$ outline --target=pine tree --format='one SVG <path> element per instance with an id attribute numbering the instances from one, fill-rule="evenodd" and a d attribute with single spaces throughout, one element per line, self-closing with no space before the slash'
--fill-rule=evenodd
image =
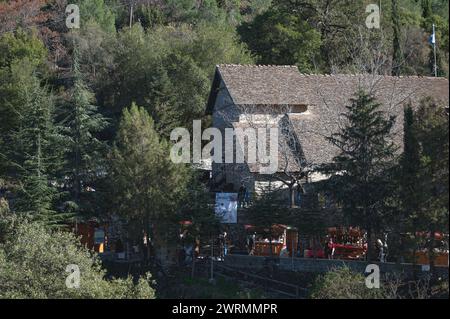
<path id="1" fill-rule="evenodd" d="M 167 244 L 176 242 L 173 231 L 179 220 L 177 211 L 187 196 L 187 184 L 189 180 L 189 171 L 181 164 L 173 164 L 169 157 L 169 145 L 165 140 L 161 139 L 155 129 L 154 121 L 144 109 L 133 104 L 130 109 L 124 109 L 122 117 L 114 146 L 110 156 L 111 199 L 114 204 L 115 211 L 128 220 L 137 220 L 141 221 L 147 236 L 150 232 L 151 225 L 153 225 L 153 241 L 156 253 L 161 262 L 168 262 L 162 255 L 167 249 Z"/>
<path id="2" fill-rule="evenodd" d="M 69 201 L 78 213 L 85 213 L 91 211 L 90 207 L 89 198 L 92 192 L 87 191 L 89 187 L 93 188 L 97 176 L 102 168 L 102 162 L 105 152 L 105 144 L 98 139 L 96 135 L 107 126 L 107 121 L 99 112 L 97 106 L 93 105 L 95 99 L 94 95 L 85 84 L 79 63 L 79 52 L 76 44 L 74 45 L 72 73 L 73 71 L 73 87 L 70 93 L 70 99 L 65 111 L 64 125 L 67 127 L 68 147 L 66 166 L 66 170 L 70 178 L 69 186 L 70 199 Z"/>
<path id="3" fill-rule="evenodd" d="M 24 87 L 28 86 L 32 81 L 33 73 L 40 74 L 44 69 L 44 62 L 47 52 L 43 43 L 34 33 L 29 33 L 19 28 L 13 33 L 6 33 L 0 36 L 0 140 L 0 174 L 13 180 L 16 173 L 14 166 L 11 161 L 13 157 L 12 153 L 16 144 L 12 142 L 11 136 L 17 129 L 20 125 L 22 119 L 21 115 L 25 113 L 24 107 L 26 104 L 24 100 Z"/>
<path id="4" fill-rule="evenodd" d="M 386 201 L 392 190 L 392 184 L 389 171 L 392 169 L 395 151 L 395 146 L 389 139 L 394 118 L 386 119 L 384 113 L 380 109 L 380 104 L 370 95 L 360 90 L 352 100 L 344 116 L 348 122 L 341 131 L 332 135 L 328 139 L 333 145 L 339 149 L 339 153 L 334 159 L 333 163 L 321 166 L 320 171 L 331 176 L 326 185 L 330 192 L 334 194 L 340 203 L 349 223 L 355 226 L 360 226 L 367 231 L 368 245 L 367 257 L 370 261 L 373 257 L 373 250 L 374 236 L 383 230 L 383 217 L 387 212 Z"/>
<path id="5" fill-rule="evenodd" d="M 59 136 L 57 128 L 53 122 L 53 102 L 45 87 L 41 87 L 39 79 L 33 76 L 28 85 L 24 87 L 22 92 L 25 103 L 21 116 L 22 120 L 19 128 L 12 137 L 15 147 L 14 163 L 18 170 L 18 179 L 21 186 L 17 200 L 14 206 L 14 210 L 27 215 L 33 219 L 41 222 L 48 226 L 54 226 L 68 217 L 57 212 L 54 204 L 58 194 L 55 185 L 55 178 L 49 174 L 60 164 L 60 152 L 56 147 Z"/>

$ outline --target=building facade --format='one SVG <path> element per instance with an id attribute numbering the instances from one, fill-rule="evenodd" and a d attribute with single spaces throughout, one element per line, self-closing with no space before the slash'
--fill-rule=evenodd
<path id="1" fill-rule="evenodd" d="M 314 173 L 314 166 L 331 162 L 337 151 L 325 138 L 339 131 L 345 121 L 343 114 L 358 90 L 363 90 L 374 95 L 387 117 L 394 115 L 396 119 L 392 134 L 399 151 L 403 149 L 403 112 L 405 106 L 410 105 L 416 109 L 423 98 L 430 97 L 445 108 L 449 105 L 449 91 L 448 80 L 444 78 L 410 76 L 399 77 L 362 74 L 354 75 L 315 75 L 301 74 L 295 66 L 221 65 L 217 65 L 207 105 L 207 114 L 211 115 L 213 126 L 220 130 L 224 140 L 227 129 L 246 131 L 245 128 L 276 128 L 278 132 L 278 166 L 275 174 L 261 174 L 261 163 L 257 162 L 231 163 L 225 163 L 225 151 L 222 150 L 221 162 L 212 160 L 212 191 L 237 191 L 242 183 L 253 193 L 257 192 L 268 185 L 272 188 L 287 192 L 292 201 L 292 193 L 299 183 L 306 189 L 310 184 L 327 177 Z M 244 140 L 235 138 L 235 149 L 240 148 L 243 153 L 247 154 L 249 147 Z"/>

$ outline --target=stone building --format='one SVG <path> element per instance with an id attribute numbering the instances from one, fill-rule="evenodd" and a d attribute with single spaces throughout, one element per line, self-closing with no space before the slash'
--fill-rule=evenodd
<path id="1" fill-rule="evenodd" d="M 394 115 L 396 120 L 393 130 L 393 139 L 401 152 L 403 144 L 403 111 L 406 104 L 416 108 L 424 97 L 432 97 L 445 108 L 449 105 L 449 87 L 447 78 L 408 76 L 396 77 L 390 76 L 341 74 L 331 75 L 301 74 L 296 66 L 238 65 L 217 65 L 207 105 L 207 114 L 212 115 L 213 126 L 219 129 L 225 137 L 225 128 L 264 128 L 274 127 L 279 130 L 278 151 L 278 168 L 274 174 L 260 174 L 261 163 L 220 163 L 212 162 L 213 191 L 237 191 L 242 182 L 252 192 L 257 192 L 260 188 L 269 183 L 275 188 L 293 190 L 298 181 L 306 187 L 312 183 L 325 177 L 312 172 L 315 166 L 330 162 L 338 152 L 325 138 L 338 131 L 345 122 L 342 114 L 352 98 L 359 89 L 372 93 L 381 104 L 387 116 Z M 241 141 L 235 145 L 246 152 L 249 146 Z M 225 153 L 222 149 L 222 160 Z"/>

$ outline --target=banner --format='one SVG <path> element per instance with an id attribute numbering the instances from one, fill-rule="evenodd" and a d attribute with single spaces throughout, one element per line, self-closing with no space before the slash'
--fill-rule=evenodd
<path id="1" fill-rule="evenodd" d="M 238 197 L 237 193 L 216 193 L 216 198 L 215 213 L 220 219 L 222 223 L 237 223 L 237 211 Z"/>

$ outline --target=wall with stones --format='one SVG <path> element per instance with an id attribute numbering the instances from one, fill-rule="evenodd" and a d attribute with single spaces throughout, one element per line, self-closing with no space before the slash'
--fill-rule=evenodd
<path id="1" fill-rule="evenodd" d="M 280 270 L 317 273 L 324 273 L 336 268 L 347 266 L 349 268 L 354 271 L 364 273 L 366 268 L 369 263 L 364 261 L 342 260 L 315 259 L 311 258 L 271 258 L 259 256 L 233 255 L 227 255 L 224 262 L 228 266 L 237 268 L 258 270 L 267 267 L 272 259 L 274 266 Z M 372 262 L 372 264 L 377 264 L 380 268 L 380 273 L 402 273 L 406 275 L 410 275 L 416 272 L 416 274 L 425 274 L 428 272 L 423 270 L 421 265 L 388 263 L 380 263 Z M 448 278 L 448 267 L 436 267 L 436 270 L 439 276 Z"/>

